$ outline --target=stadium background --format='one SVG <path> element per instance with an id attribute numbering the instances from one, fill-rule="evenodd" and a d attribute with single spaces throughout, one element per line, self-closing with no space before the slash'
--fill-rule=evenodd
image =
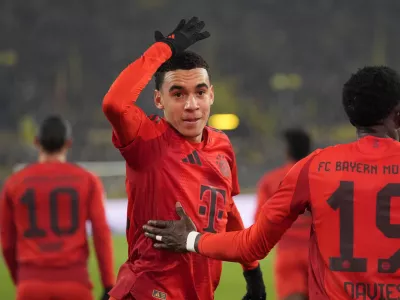
<path id="1" fill-rule="evenodd" d="M 400 66 L 400 2 L 393 0 L 254 0 L 250 1 L 204 0 L 200 2 L 171 0 L 127 0 L 111 1 L 99 0 L 71 1 L 47 0 L 28 1 L 18 0 L 0 0 L 0 183 L 10 174 L 17 163 L 35 161 L 36 151 L 31 145 L 37 125 L 48 113 L 60 113 L 71 121 L 74 131 L 74 146 L 69 157 L 72 161 L 93 162 L 85 165 L 100 175 L 106 188 L 108 200 L 124 197 L 124 170 L 119 153 L 112 147 L 110 127 L 101 110 L 101 101 L 109 86 L 124 66 L 140 55 L 153 41 L 153 31 L 159 29 L 165 33 L 174 27 L 181 18 L 196 15 L 205 20 L 212 37 L 194 47 L 210 63 L 212 80 L 215 87 L 216 101 L 213 107 L 213 114 L 235 114 L 240 121 L 236 129 L 226 132 L 231 137 L 237 156 L 240 183 L 244 194 L 254 194 L 257 181 L 264 172 L 282 163 L 284 159 L 281 142 L 278 138 L 281 129 L 291 126 L 300 126 L 310 131 L 315 141 L 315 148 L 351 140 L 355 137 L 351 126 L 347 123 L 340 104 L 341 86 L 351 73 L 359 67 L 369 64 L 387 64 L 398 70 Z M 238 265 L 227 264 L 216 299 L 236 299 L 245 288 Z M 1 262 L 0 267 L 0 290 L 4 299 L 12 299 L 12 287 Z M 139 104 L 147 113 L 157 113 L 151 100 L 154 84 L 150 84 L 141 97 Z M 127 255 L 123 236 L 115 234 L 117 267 Z M 271 257 L 263 266 L 272 296 Z M 93 268 L 94 278 L 99 277 Z"/>

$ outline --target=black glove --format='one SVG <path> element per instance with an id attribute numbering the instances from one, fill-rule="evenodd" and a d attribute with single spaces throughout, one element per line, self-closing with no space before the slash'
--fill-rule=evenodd
<path id="1" fill-rule="evenodd" d="M 242 300 L 266 300 L 266 296 L 267 296 L 263 279 L 262 273 L 259 265 L 257 268 L 250 270 L 244 271 L 243 274 L 245 278 L 247 285 L 247 292 L 245 296 L 244 296 Z"/>
<path id="2" fill-rule="evenodd" d="M 103 295 L 100 298 L 100 300 L 107 300 L 111 297 L 107 294 L 111 291 L 112 287 L 106 287 L 105 286 L 104 291 Z"/>
<path id="3" fill-rule="evenodd" d="M 207 31 L 201 32 L 201 30 L 205 27 L 205 23 L 203 21 L 199 21 L 197 17 L 192 17 L 187 23 L 183 18 L 175 29 L 175 30 L 166 37 L 159 31 L 155 31 L 154 37 L 157 42 L 163 42 L 169 45 L 172 49 L 173 55 L 183 51 L 192 45 L 201 40 L 208 38 L 211 34 Z"/>

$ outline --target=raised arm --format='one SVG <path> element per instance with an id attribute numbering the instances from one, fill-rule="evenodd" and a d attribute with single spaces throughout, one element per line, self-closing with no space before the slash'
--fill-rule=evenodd
<path id="1" fill-rule="evenodd" d="M 144 89 L 158 68 L 167 60 L 171 57 L 172 53 L 171 49 L 166 43 L 160 42 L 156 42 L 139 58 L 123 70 L 111 86 L 103 101 L 103 111 L 113 128 L 114 140 L 113 140 L 117 147 L 124 147 L 128 145 L 138 136 L 140 127 L 143 126 L 152 127 L 153 123 L 149 120 L 145 114 L 135 103 L 143 89 Z M 148 128 L 149 133 L 155 129 Z"/>

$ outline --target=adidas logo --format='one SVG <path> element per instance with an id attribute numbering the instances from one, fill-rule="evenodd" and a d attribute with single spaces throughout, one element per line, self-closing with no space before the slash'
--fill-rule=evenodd
<path id="1" fill-rule="evenodd" d="M 195 164 L 201 166 L 202 164 L 199 156 L 196 150 L 183 159 L 181 160 L 185 163 Z"/>

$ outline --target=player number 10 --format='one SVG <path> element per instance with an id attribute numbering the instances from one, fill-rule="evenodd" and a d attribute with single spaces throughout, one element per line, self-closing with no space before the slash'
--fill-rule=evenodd
<path id="1" fill-rule="evenodd" d="M 350 181 L 341 181 L 339 187 L 331 196 L 328 200 L 328 203 L 332 209 L 339 210 L 340 226 L 340 257 L 329 257 L 329 266 L 332 271 L 349 272 L 367 272 L 367 258 L 358 257 L 354 257 L 354 182 Z M 400 183 L 389 183 L 377 193 L 376 206 L 376 226 L 387 238 L 400 238 L 400 224 L 390 224 L 390 206 L 392 197 L 400 197 Z M 378 273 L 395 273 L 400 267 L 400 248 L 390 258 L 382 259 L 378 259 Z"/>
<path id="2" fill-rule="evenodd" d="M 59 187 L 51 190 L 49 195 L 50 223 L 50 230 L 57 236 L 66 236 L 74 234 L 79 229 L 79 198 L 78 193 L 75 189 L 67 187 Z M 29 228 L 24 233 L 25 238 L 38 238 L 47 236 L 46 230 L 38 226 L 37 213 L 37 201 L 35 193 L 35 190 L 30 188 L 26 190 L 21 199 L 21 203 L 27 207 L 28 214 Z M 71 206 L 69 219 L 71 223 L 68 227 L 64 228 L 59 225 L 59 195 L 63 194 L 69 196 L 70 206 Z"/>

